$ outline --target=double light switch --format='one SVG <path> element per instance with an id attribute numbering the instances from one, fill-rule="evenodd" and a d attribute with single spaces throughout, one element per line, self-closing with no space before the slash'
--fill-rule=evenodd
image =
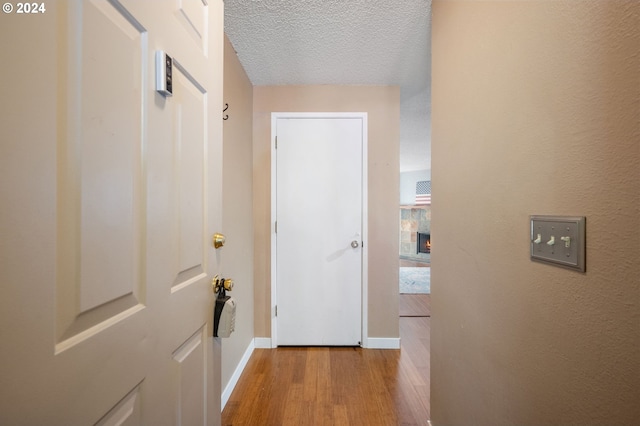
<path id="1" fill-rule="evenodd" d="M 531 260 L 548 263 L 585 272 L 585 217 L 544 216 L 540 215 L 532 215 L 530 219 L 531 223 Z"/>

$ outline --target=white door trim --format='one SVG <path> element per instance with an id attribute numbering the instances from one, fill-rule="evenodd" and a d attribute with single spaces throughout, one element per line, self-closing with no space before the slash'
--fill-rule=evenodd
<path id="1" fill-rule="evenodd" d="M 362 321 L 362 347 L 368 347 L 368 308 L 368 184 L 368 132 L 367 113 L 359 112 L 312 113 L 288 112 L 273 112 L 271 116 L 271 214 L 270 219 L 271 233 L 271 298 L 270 307 L 271 329 L 271 348 L 277 347 L 277 318 L 275 314 L 277 298 L 276 249 L 276 239 L 275 226 L 277 201 L 276 184 L 276 147 L 275 142 L 277 125 L 277 120 L 281 118 L 321 118 L 325 119 L 336 118 L 358 118 L 362 120 L 362 134 L 363 138 L 362 157 L 362 290 Z"/>

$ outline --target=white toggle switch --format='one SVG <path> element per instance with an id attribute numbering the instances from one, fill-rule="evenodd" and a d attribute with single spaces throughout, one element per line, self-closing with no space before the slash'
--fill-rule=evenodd
<path id="1" fill-rule="evenodd" d="M 571 240 L 570 236 L 562 236 L 560 239 L 565 242 L 565 247 L 568 248 L 570 247 L 570 240 Z"/>
<path id="2" fill-rule="evenodd" d="M 553 236 L 551 236 L 549 241 L 546 244 L 550 246 L 556 245 L 555 244 L 555 237 Z"/>
<path id="3" fill-rule="evenodd" d="M 542 235 L 538 233 L 537 236 L 538 237 L 534 240 L 532 241 L 536 244 L 540 244 L 542 240 L 541 236 Z"/>

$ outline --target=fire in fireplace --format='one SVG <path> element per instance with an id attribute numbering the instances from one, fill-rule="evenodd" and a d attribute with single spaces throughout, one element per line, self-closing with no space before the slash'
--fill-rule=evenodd
<path id="1" fill-rule="evenodd" d="M 417 235 L 417 253 L 430 253 L 431 247 L 430 238 L 430 234 L 422 233 L 418 232 Z"/>

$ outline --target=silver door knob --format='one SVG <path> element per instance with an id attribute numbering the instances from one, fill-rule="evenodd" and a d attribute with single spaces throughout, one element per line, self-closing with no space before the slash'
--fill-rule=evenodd
<path id="1" fill-rule="evenodd" d="M 355 240 L 354 239 L 351 243 L 351 247 L 354 248 L 358 248 L 359 246 L 359 242 Z"/>

